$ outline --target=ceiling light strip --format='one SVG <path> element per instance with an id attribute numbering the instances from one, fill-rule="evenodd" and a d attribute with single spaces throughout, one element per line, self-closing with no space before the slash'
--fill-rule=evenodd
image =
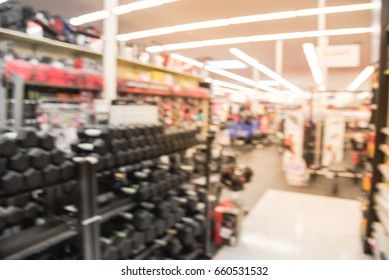
<path id="1" fill-rule="evenodd" d="M 348 91 L 354 91 L 358 89 L 374 72 L 375 71 L 375 67 L 373 66 L 367 66 L 350 84 L 347 88 Z"/>
<path id="2" fill-rule="evenodd" d="M 244 62 L 250 65 L 261 72 L 280 83 L 282 85 L 294 92 L 299 93 L 303 93 L 302 89 L 299 88 L 282 77 L 278 74 L 262 64 L 261 64 L 256 60 L 240 50 L 235 48 L 231 48 L 229 51 L 238 58 L 242 60 Z"/>
<path id="3" fill-rule="evenodd" d="M 181 0 L 143 0 L 128 4 L 115 7 L 112 12 L 117 15 L 120 15 L 131 12 L 150 8 L 162 5 L 173 2 L 179 1 Z M 107 17 L 109 13 L 106 9 L 90 13 L 69 19 L 69 23 L 72 25 L 77 26 L 87 23 L 96 21 L 101 20 Z M 156 36 L 161 33 L 163 33 L 163 28 L 158 28 L 151 31 L 147 34 L 155 34 L 151 36 Z M 139 33 L 142 34 L 142 32 Z"/>
<path id="4" fill-rule="evenodd" d="M 151 46 L 146 48 L 146 51 L 153 53 L 167 51 L 172 51 L 185 49 L 189 49 L 212 46 L 228 45 L 245 43 L 256 42 L 272 41 L 279 40 L 296 39 L 316 37 L 325 36 L 335 36 L 342 35 L 361 34 L 374 32 L 372 27 L 365 27 L 363 28 L 356 28 L 340 29 L 328 30 L 312 31 L 298 32 L 286 33 L 272 34 L 241 37 L 228 38 L 209 40 L 199 41 L 195 41 L 180 43 L 163 45 L 159 46 Z"/>
<path id="5" fill-rule="evenodd" d="M 319 8 L 297 10 L 291 11 L 279 12 L 246 16 L 223 19 L 214 20 L 184 24 L 141 31 L 118 35 L 116 39 L 125 41 L 130 40 L 143 38 L 164 35 L 179 32 L 197 30 L 239 24 L 244 24 L 256 22 L 276 20 L 291 18 L 324 14 L 340 13 L 358 11 L 375 9 L 377 7 L 377 3 L 364 3 L 366 4 L 361 4 L 338 6 Z"/>
<path id="6" fill-rule="evenodd" d="M 316 85 L 320 86 L 324 84 L 324 79 L 323 74 L 320 67 L 317 55 L 315 49 L 314 45 L 310 43 L 305 43 L 307 44 L 303 44 L 303 50 L 309 66 Z"/>

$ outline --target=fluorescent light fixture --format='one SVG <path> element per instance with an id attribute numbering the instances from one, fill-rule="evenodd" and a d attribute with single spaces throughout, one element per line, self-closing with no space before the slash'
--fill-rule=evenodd
<path id="1" fill-rule="evenodd" d="M 0 4 L 2 4 L 8 1 L 9 0 L 0 0 Z"/>
<path id="2" fill-rule="evenodd" d="M 373 66 L 367 66 L 350 84 L 347 88 L 348 91 L 354 91 L 360 87 L 373 73 L 375 71 L 375 67 Z"/>
<path id="3" fill-rule="evenodd" d="M 221 87 L 233 89 L 243 92 L 253 92 L 255 91 L 251 88 L 246 87 L 231 83 L 219 80 L 213 79 L 211 79 L 212 86 L 213 85 Z"/>
<path id="4" fill-rule="evenodd" d="M 103 19 L 107 17 L 109 13 L 106 10 L 103 10 L 99 11 L 90 13 L 80 16 L 72 18 L 69 21 L 70 24 L 74 26 L 78 26 L 87 23 Z"/>
<path id="5" fill-rule="evenodd" d="M 117 15 L 121 15 L 127 13 L 135 11 L 149 8 L 173 2 L 180 1 L 178 0 L 142 0 L 125 5 L 121 5 L 114 8 L 112 12 Z M 108 17 L 109 12 L 106 10 L 102 10 L 71 18 L 69 21 L 70 24 L 76 26 L 95 21 L 104 19 L 104 18 Z M 151 34 L 157 35 L 162 32 L 163 28 L 157 28 L 160 30 L 154 30 Z M 142 32 L 138 32 L 138 36 L 142 34 Z"/>
<path id="6" fill-rule="evenodd" d="M 171 54 L 171 58 L 175 59 L 182 62 L 187 63 L 191 65 L 193 65 L 197 67 L 202 68 L 204 67 L 204 63 L 192 59 L 181 55 L 175 54 Z"/>
<path id="7" fill-rule="evenodd" d="M 177 0 L 142 0 L 144 1 L 139 1 L 124 5 L 122 5 L 118 6 L 113 9 L 113 13 L 120 15 L 127 13 L 133 12 L 134 11 L 141 10 L 149 8 L 158 6 L 169 3 L 179 1 Z"/>
<path id="8" fill-rule="evenodd" d="M 313 44 L 311 43 L 307 43 L 303 44 L 303 50 L 308 63 L 313 77 L 316 84 L 316 85 L 321 86 L 323 85 L 324 79 L 323 74 L 320 67 L 319 62 L 315 48 Z"/>
<path id="9" fill-rule="evenodd" d="M 275 89 L 268 86 L 262 85 L 252 80 L 236 74 L 220 69 L 219 68 L 208 65 L 207 64 L 204 68 L 208 71 L 213 73 L 216 74 L 235 80 L 250 86 L 255 87 L 262 90 L 274 93 L 278 93 L 279 91 Z"/>
<path id="10" fill-rule="evenodd" d="M 247 67 L 247 65 L 239 60 L 214 60 L 210 61 L 207 61 L 207 64 L 213 66 L 218 67 L 218 68 L 227 70 L 234 69 L 246 69 Z"/>
<path id="11" fill-rule="evenodd" d="M 303 91 L 299 88 L 288 81 L 275 72 L 268 68 L 262 64 L 258 63 L 258 61 L 251 57 L 246 54 L 240 50 L 235 48 L 231 48 L 229 51 L 238 58 L 245 62 L 266 75 L 278 82 L 282 85 L 294 92 L 298 93 L 302 93 Z"/>
<path id="12" fill-rule="evenodd" d="M 167 27 L 152 29 L 124 34 L 118 35 L 118 40 L 129 40 L 169 34 L 171 33 L 195 30 L 211 28 L 239 24 L 243 24 L 256 22 L 276 20 L 306 16 L 310 16 L 324 14 L 339 13 L 374 9 L 377 5 L 374 3 L 364 3 L 366 4 L 361 4 L 338 6 L 319 8 L 297 10 L 264 14 L 253 15 L 238 17 L 214 20 L 184 24 Z M 166 34 L 166 30 L 172 31 Z M 144 0 L 139 2 L 145 2 Z"/>
<path id="13" fill-rule="evenodd" d="M 252 87 L 255 87 L 262 90 L 274 93 L 278 93 L 279 91 L 278 90 L 266 85 L 261 84 L 261 82 L 256 82 L 252 80 L 225 70 L 209 65 L 204 65 L 204 63 L 198 61 L 181 55 L 175 54 L 171 54 L 172 58 L 201 68 L 204 67 L 204 69 L 215 74 L 216 74 L 235 80 Z"/>
<path id="14" fill-rule="evenodd" d="M 284 33 L 252 36 L 242 37 L 226 38 L 210 40 L 196 41 L 187 42 L 174 44 L 170 44 L 158 46 L 151 46 L 146 48 L 146 51 L 153 53 L 167 51 L 172 51 L 176 50 L 197 48 L 209 46 L 213 46 L 235 44 L 254 42 L 272 41 L 279 40 L 295 39 L 316 37 L 325 36 L 336 36 L 341 35 L 360 34 L 373 32 L 373 27 L 366 27 L 364 28 L 353 28 L 343 29 L 312 31 L 300 32 Z"/>

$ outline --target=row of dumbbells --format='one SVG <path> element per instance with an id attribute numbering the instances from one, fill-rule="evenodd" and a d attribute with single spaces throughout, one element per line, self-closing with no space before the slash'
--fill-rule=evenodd
<path id="1" fill-rule="evenodd" d="M 157 166 L 152 163 L 145 163 L 142 165 L 132 165 L 120 168 L 112 176 L 112 181 L 107 184 L 102 183 L 101 186 L 106 186 L 105 191 L 112 192 L 117 195 L 128 195 L 133 196 L 135 201 L 147 201 L 162 197 L 170 190 L 175 187 L 182 185 L 190 179 L 190 174 L 184 172 L 176 173 L 172 173 L 165 169 Z"/>
<path id="2" fill-rule="evenodd" d="M 204 215 L 200 214 L 191 215 L 193 218 L 186 217 L 185 203 L 179 204 L 173 201 L 181 199 L 172 197 L 169 201 L 164 201 L 157 204 L 143 203 L 133 212 L 124 212 L 111 220 L 102 227 L 102 236 L 101 240 L 102 252 L 102 259 L 123 259 L 130 258 L 137 254 L 150 245 L 155 243 L 165 252 L 167 257 L 176 258 L 178 254 L 184 250 L 192 250 L 197 247 L 198 241 L 204 232 L 206 224 Z"/>
<path id="3" fill-rule="evenodd" d="M 38 203 L 32 201 L 29 195 L 21 195 L 12 199 L 4 200 L 0 201 L 0 233 L 4 230 L 8 228 L 17 227 L 17 230 L 21 230 L 24 225 L 28 226 L 35 223 L 35 219 L 41 214 L 41 208 Z"/>
<path id="4" fill-rule="evenodd" d="M 139 126 L 128 126 L 112 127 L 108 126 L 95 128 L 86 127 L 78 131 L 79 142 L 72 144 L 72 150 L 79 155 L 88 155 L 98 158 L 97 170 L 101 171 L 129 164 L 133 164 L 141 161 L 159 157 L 159 156 L 175 152 L 183 151 L 196 143 L 196 130 L 170 133 L 169 134 L 161 133 L 160 126 L 143 125 L 145 126 L 137 125 Z M 133 131 L 139 131 L 147 134 L 138 134 Z"/>
<path id="5" fill-rule="evenodd" d="M 55 139 L 50 135 L 46 133 L 36 131 L 35 129 L 26 127 L 16 131 L 9 129 L 0 129 L 0 191 L 6 194 L 11 194 L 26 190 L 30 190 L 74 179 L 75 170 L 75 166 L 73 162 L 66 159 L 64 153 L 55 148 Z"/>

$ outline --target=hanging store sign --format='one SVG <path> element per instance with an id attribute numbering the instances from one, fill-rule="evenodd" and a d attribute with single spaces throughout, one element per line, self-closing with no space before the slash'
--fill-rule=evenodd
<path id="1" fill-rule="evenodd" d="M 360 67 L 360 45 L 356 44 L 349 44 L 347 45 L 334 45 L 325 47 L 321 52 L 319 48 L 318 50 L 319 54 L 321 54 L 322 60 L 325 66 L 331 68 Z"/>

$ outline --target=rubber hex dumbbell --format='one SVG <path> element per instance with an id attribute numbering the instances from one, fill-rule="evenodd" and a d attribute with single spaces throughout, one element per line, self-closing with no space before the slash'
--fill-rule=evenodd
<path id="1" fill-rule="evenodd" d="M 55 145 L 55 138 L 48 133 L 46 132 L 41 132 L 43 131 L 39 132 L 38 131 L 39 143 L 39 147 L 48 151 L 50 151 L 54 149 Z"/>
<path id="2" fill-rule="evenodd" d="M 4 228 L 5 228 L 8 222 L 8 217 L 6 212 L 4 208 L 2 207 L 0 207 L 0 231 Z"/>
<path id="3" fill-rule="evenodd" d="M 55 166 L 50 164 L 42 170 L 43 176 L 43 180 L 46 185 L 51 185 L 56 183 L 59 181 L 60 177 L 61 176 L 59 167 Z"/>
<path id="4" fill-rule="evenodd" d="M 128 160 L 128 157 L 126 152 L 124 151 L 118 151 L 116 154 L 116 161 L 118 166 L 122 166 L 126 164 L 127 164 Z"/>
<path id="5" fill-rule="evenodd" d="M 0 179 L 0 190 L 1 190 L 6 193 L 15 193 L 21 191 L 24 187 L 24 183 L 23 176 L 19 173 L 12 171 L 7 171 Z"/>
<path id="6" fill-rule="evenodd" d="M 202 233 L 202 228 L 199 222 L 194 219 L 188 217 L 184 217 L 182 220 L 183 224 L 190 226 L 192 229 L 195 237 L 197 237 L 201 235 Z"/>
<path id="7" fill-rule="evenodd" d="M 111 153 L 116 154 L 120 151 L 121 147 L 121 141 L 118 139 L 113 139 L 109 144 L 109 148 Z"/>
<path id="8" fill-rule="evenodd" d="M 29 150 L 27 154 L 29 157 L 31 166 L 39 170 L 42 170 L 46 168 L 50 163 L 50 155 L 48 152 L 38 148 L 33 148 Z"/>
<path id="9" fill-rule="evenodd" d="M 106 170 L 107 169 L 111 169 L 115 167 L 117 163 L 116 162 L 116 158 L 113 154 L 109 153 L 103 156 L 105 163 Z"/>
<path id="10" fill-rule="evenodd" d="M 42 172 L 33 168 L 29 168 L 24 172 L 22 174 L 24 179 L 24 183 L 26 188 L 31 189 L 37 188 L 43 185 L 43 179 Z"/>
<path id="11" fill-rule="evenodd" d="M 29 219 L 33 219 L 37 217 L 39 212 L 39 208 L 38 204 L 32 202 L 28 202 L 23 208 L 23 210 L 24 218 Z"/>
<path id="12" fill-rule="evenodd" d="M 12 139 L 4 135 L 0 135 L 0 157 L 9 157 L 14 154 L 14 153 L 16 149 L 16 143 L 15 139 Z"/>
<path id="13" fill-rule="evenodd" d="M 132 253 L 133 248 L 131 240 L 125 236 L 118 234 L 115 235 L 108 238 L 103 238 L 100 240 L 107 245 L 109 245 L 117 248 L 117 255 L 118 253 L 117 259 L 124 259 L 129 257 Z M 104 247 L 103 251 L 103 255 L 106 256 L 103 258 L 107 257 L 105 252 L 104 251 L 106 250 Z"/>
<path id="14" fill-rule="evenodd" d="M 50 152 L 50 158 L 52 163 L 56 165 L 60 165 L 64 163 L 66 158 L 65 159 L 65 154 L 64 152 L 57 149 L 55 149 Z"/>
<path id="15" fill-rule="evenodd" d="M 78 130 L 78 138 L 82 140 L 93 139 L 99 138 L 109 141 L 113 138 L 113 134 L 111 132 L 110 128 L 106 127 L 108 126 L 103 126 L 101 127 L 85 127 L 81 129 Z"/>
<path id="16" fill-rule="evenodd" d="M 160 236 L 164 234 L 167 228 L 165 220 L 161 219 L 154 219 L 152 223 L 155 225 L 155 231 L 157 236 Z"/>
<path id="17" fill-rule="evenodd" d="M 8 162 L 7 158 L 1 158 L 0 156 L 0 176 L 2 176 L 8 169 Z"/>
<path id="18" fill-rule="evenodd" d="M 177 225 L 176 223 L 177 236 L 178 238 L 184 246 L 188 246 L 192 244 L 195 239 L 195 235 L 193 230 L 192 227 L 187 225 L 178 223 Z"/>
<path id="19" fill-rule="evenodd" d="M 30 164 L 29 160 L 29 156 L 22 151 L 20 151 L 16 153 L 9 158 L 8 161 L 10 169 L 14 170 L 18 172 L 22 172 L 24 171 L 28 168 Z"/>
<path id="20" fill-rule="evenodd" d="M 105 169 L 106 168 L 106 164 L 105 159 L 104 157 L 98 154 L 94 153 L 90 154 L 89 156 L 94 158 L 97 159 L 96 166 L 95 164 L 96 168 L 96 171 L 99 172 Z"/>
<path id="21" fill-rule="evenodd" d="M 21 208 L 13 206 L 8 206 L 5 210 L 6 215 L 8 224 L 11 225 L 18 225 L 23 220 L 24 216 L 23 210 Z"/>
<path id="22" fill-rule="evenodd" d="M 160 239 L 155 240 L 155 243 L 159 245 L 163 250 L 165 254 L 169 257 L 174 257 L 182 251 L 183 247 L 179 239 L 175 237 L 171 236 L 167 236 L 166 238 Z"/>
<path id="23" fill-rule="evenodd" d="M 102 155 L 106 154 L 108 150 L 108 148 L 105 141 L 101 139 L 96 139 L 91 142 L 92 143 L 86 142 L 74 144 L 73 143 L 72 148 L 76 153 L 85 154 L 96 153 Z"/>
<path id="24" fill-rule="evenodd" d="M 60 169 L 61 179 L 64 181 L 70 180 L 75 178 L 75 166 L 73 162 L 68 160 L 63 163 L 63 164 L 59 166 Z"/>
<path id="25" fill-rule="evenodd" d="M 135 213 L 125 212 L 122 213 L 118 216 L 127 222 L 131 222 L 131 223 L 134 227 L 136 229 L 140 231 L 144 231 L 148 229 L 149 228 L 154 217 L 151 213 L 142 209 L 140 209 L 133 212 Z"/>
<path id="26" fill-rule="evenodd" d="M 153 241 L 157 236 L 156 228 L 155 224 L 150 224 L 150 226 L 144 231 L 145 237 L 146 244 L 147 243 L 149 243 Z"/>
<path id="27" fill-rule="evenodd" d="M 104 260 L 118 260 L 119 258 L 119 251 L 117 247 L 113 245 L 111 240 L 106 238 L 100 238 L 101 250 L 101 258 Z"/>
<path id="28" fill-rule="evenodd" d="M 18 145 L 24 148 L 36 147 L 39 143 L 39 138 L 37 132 L 37 130 L 31 127 L 27 127 L 19 129 L 18 129 L 16 133 L 16 138 Z"/>

